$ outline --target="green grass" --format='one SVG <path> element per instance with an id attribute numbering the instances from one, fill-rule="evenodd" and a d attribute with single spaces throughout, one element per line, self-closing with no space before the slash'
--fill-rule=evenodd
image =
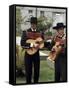
<path id="1" fill-rule="evenodd" d="M 54 81 L 54 69 L 49 66 L 47 62 L 47 61 L 42 60 L 40 66 L 40 75 L 39 82 L 43 82 Z"/>
<path id="2" fill-rule="evenodd" d="M 41 60 L 40 63 L 40 73 L 39 82 L 47 82 L 54 81 L 54 68 L 52 68 L 49 66 L 47 61 L 45 60 Z M 20 78 L 16 78 L 16 83 L 25 83 L 26 81 L 25 82 L 25 77 L 23 78 L 18 77 Z"/>

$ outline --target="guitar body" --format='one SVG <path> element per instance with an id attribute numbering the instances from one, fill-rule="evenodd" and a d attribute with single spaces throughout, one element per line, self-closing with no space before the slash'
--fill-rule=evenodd
<path id="1" fill-rule="evenodd" d="M 35 40 L 31 39 L 29 39 L 25 42 L 28 43 L 32 44 L 31 43 L 34 45 L 28 49 L 26 49 L 26 52 L 30 55 L 31 55 L 35 54 L 38 50 L 39 49 L 43 48 L 44 46 L 43 39 L 40 37 L 36 38 Z"/>
<path id="2" fill-rule="evenodd" d="M 56 57 L 56 53 L 53 53 L 51 51 L 47 59 L 53 61 L 54 61 Z"/>
<path id="3" fill-rule="evenodd" d="M 36 40 L 37 43 L 38 41 L 39 45 L 39 49 L 42 49 L 44 47 L 44 43 L 42 38 L 40 37 L 39 36 Z"/>
<path id="4" fill-rule="evenodd" d="M 50 60 L 55 61 L 55 60 L 60 52 L 61 52 L 62 48 L 59 44 L 61 43 L 57 42 L 56 43 L 53 47 L 52 50 L 49 55 L 47 59 Z"/>
<path id="5" fill-rule="evenodd" d="M 36 47 L 31 47 L 28 49 L 26 49 L 26 52 L 30 55 L 32 55 L 36 53 L 37 51 L 38 50 L 34 48 Z M 28 43 L 32 44 L 31 43 L 34 45 L 35 44 L 35 40 L 29 39 L 25 42 Z"/>

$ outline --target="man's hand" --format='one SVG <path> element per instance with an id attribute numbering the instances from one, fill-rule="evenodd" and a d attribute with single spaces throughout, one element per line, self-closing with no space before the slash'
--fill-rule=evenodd
<path id="1" fill-rule="evenodd" d="M 35 42 L 34 46 L 35 48 L 39 48 L 39 44 L 36 44 Z"/>
<path id="2" fill-rule="evenodd" d="M 30 47 L 33 47 L 35 45 L 32 43 L 31 42 Z"/>

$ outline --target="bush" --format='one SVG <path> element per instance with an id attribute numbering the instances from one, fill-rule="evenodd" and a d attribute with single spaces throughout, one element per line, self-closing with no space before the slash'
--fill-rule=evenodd
<path id="1" fill-rule="evenodd" d="M 47 31 L 45 35 L 50 36 L 52 36 L 52 32 L 50 31 L 48 31 L 48 33 Z"/>
<path id="2" fill-rule="evenodd" d="M 24 67 L 24 58 L 25 50 L 24 50 L 20 47 L 22 46 L 16 45 L 16 65 L 17 69 L 23 69 Z"/>
<path id="3" fill-rule="evenodd" d="M 39 17 L 38 20 L 38 25 L 37 23 L 38 30 L 43 30 L 43 31 L 50 28 L 52 25 L 52 18 L 48 17 Z"/>

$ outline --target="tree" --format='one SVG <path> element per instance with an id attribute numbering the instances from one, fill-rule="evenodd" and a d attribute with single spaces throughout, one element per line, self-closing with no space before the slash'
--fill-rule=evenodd
<path id="1" fill-rule="evenodd" d="M 39 17 L 38 20 L 38 26 L 37 24 L 38 30 L 42 30 L 45 31 L 46 29 L 50 29 L 51 25 L 52 27 L 52 22 L 53 22 L 52 18 L 48 17 Z"/>
<path id="2" fill-rule="evenodd" d="M 22 32 L 21 28 L 21 24 L 22 24 L 26 23 L 24 21 L 26 17 L 26 16 L 23 17 L 21 13 L 21 9 L 20 8 L 16 8 L 16 34 L 17 36 L 21 36 Z"/>
<path id="3" fill-rule="evenodd" d="M 19 8 L 16 8 L 16 35 L 20 35 L 21 33 L 21 25 L 22 19 L 21 12 Z"/>

